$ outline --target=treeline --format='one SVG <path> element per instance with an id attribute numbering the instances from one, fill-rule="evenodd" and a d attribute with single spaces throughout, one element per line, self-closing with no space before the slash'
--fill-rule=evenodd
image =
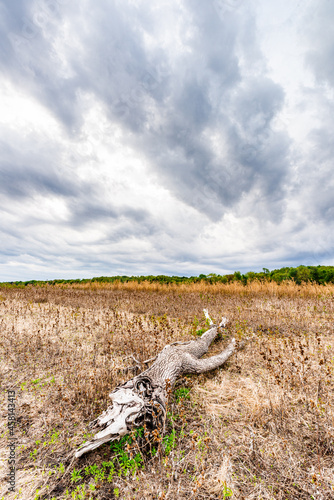
<path id="1" fill-rule="evenodd" d="M 313 282 L 319 284 L 334 283 L 334 266 L 302 266 L 295 267 L 286 267 L 279 269 L 270 271 L 264 267 L 262 272 L 248 272 L 244 275 L 238 271 L 226 275 L 212 274 L 187 277 L 158 275 L 158 276 L 109 276 L 96 277 L 89 279 L 72 279 L 68 280 L 62 279 L 58 279 L 45 281 L 35 280 L 10 282 L 0 283 L 4 287 L 24 287 L 30 285 L 36 286 L 53 285 L 62 285 L 100 283 L 118 283 L 135 282 L 140 283 L 146 281 L 146 282 L 164 284 L 181 284 L 194 283 L 202 281 L 213 284 L 216 283 L 227 283 L 235 281 L 241 282 L 246 285 L 248 283 L 255 280 L 264 281 L 275 281 L 277 284 L 287 280 L 292 280 L 299 284 L 306 282 Z"/>

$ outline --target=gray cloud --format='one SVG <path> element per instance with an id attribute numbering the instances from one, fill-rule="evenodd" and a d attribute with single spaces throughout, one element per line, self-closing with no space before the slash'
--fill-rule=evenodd
<path id="1" fill-rule="evenodd" d="M 306 19 L 305 27 L 307 35 L 307 40 L 310 42 L 308 51 L 306 55 L 306 62 L 312 69 L 319 83 L 327 82 L 330 86 L 334 87 L 334 70 L 333 66 L 334 52 L 334 34 L 331 28 L 334 15 L 334 7 L 333 3 L 326 0 L 320 0 L 317 4 L 312 6 Z"/>
<path id="2" fill-rule="evenodd" d="M 304 108 L 309 110 L 306 93 L 312 94 L 311 104 L 322 116 L 307 133 L 308 151 L 276 123 L 290 107 L 289 88 L 271 75 L 270 65 L 261 52 L 261 36 L 254 7 L 238 0 L 162 2 L 153 7 L 146 2 L 90 1 L 77 4 L 64 0 L 40 0 L 30 3 L 22 1 L 1 3 L 0 35 L 1 39 L 0 66 L 2 76 L 29 99 L 39 102 L 57 121 L 63 134 L 61 138 L 34 132 L 25 139 L 4 134 L 0 146 L 0 192 L 5 204 L 13 200 L 17 218 L 25 202 L 38 196 L 61 200 L 64 213 L 50 223 L 50 234 L 58 240 L 55 251 L 60 257 L 71 237 L 76 241 L 81 232 L 95 235 L 85 244 L 94 246 L 95 269 L 107 265 L 108 258 L 99 258 L 99 248 L 112 254 L 115 262 L 122 268 L 122 252 L 128 251 L 127 242 L 122 249 L 114 247 L 133 238 L 142 254 L 134 249 L 127 256 L 127 262 L 140 262 L 143 270 L 149 254 L 155 269 L 159 261 L 162 269 L 172 269 L 170 262 L 189 262 L 188 270 L 200 265 L 217 266 L 222 259 L 204 251 L 194 229 L 197 224 L 201 235 L 207 223 L 215 235 L 233 219 L 240 225 L 238 243 L 234 238 L 233 225 L 229 226 L 229 246 L 222 250 L 227 265 L 232 267 L 233 259 L 254 247 L 260 255 L 273 255 L 278 242 L 285 248 L 284 240 L 290 236 L 294 244 L 282 252 L 282 263 L 303 255 L 298 249 L 298 239 L 309 223 L 333 222 L 333 140 L 333 102 L 321 96 L 321 88 L 333 86 L 332 64 L 334 40 L 329 29 L 334 12 L 329 2 L 322 1 L 305 29 L 304 52 L 306 65 L 315 75 L 317 86 L 312 90 L 304 88 Z M 131 149 L 146 168 L 141 177 L 130 179 L 127 194 L 125 178 L 117 184 L 117 159 L 101 165 L 101 140 L 109 155 L 117 141 L 118 133 L 123 137 L 120 149 Z M 78 144 L 85 145 L 85 125 L 93 103 L 106 115 L 107 125 L 87 135 L 92 151 L 82 155 L 77 153 Z M 21 218 L 35 229 L 29 252 L 43 260 L 40 234 L 46 222 L 41 215 L 28 212 Z M 72 241 L 69 253 L 78 266 L 90 267 L 89 258 Z M 154 200 L 154 185 L 165 193 L 165 211 Z M 272 241 L 258 238 L 264 227 Z M 2 222 L 2 229 L 7 235 L 11 224 Z M 26 239 L 23 224 L 17 239 Z M 23 247 L 17 243 L 13 253 L 19 255 Z M 58 234 L 59 229 L 67 234 L 65 242 Z M 143 190 L 142 200 L 137 193 L 137 187 Z M 5 247 L 7 257 L 13 251 Z M 244 223 L 251 216 L 252 224 Z"/>
<path id="3" fill-rule="evenodd" d="M 286 171 L 287 138 L 272 133 L 269 125 L 283 104 L 284 96 L 280 87 L 265 76 L 259 76 L 254 80 L 245 79 L 242 73 L 250 68 L 240 66 L 240 57 L 249 53 L 251 44 L 256 47 L 256 33 L 251 34 L 244 27 L 248 20 L 247 12 L 242 15 L 237 11 L 227 12 L 226 18 L 218 17 L 213 7 L 199 2 L 187 2 L 187 16 L 183 19 L 177 6 L 170 12 L 174 21 L 181 20 L 182 26 L 191 32 L 184 46 L 184 52 L 172 62 L 168 47 L 164 50 L 152 42 L 148 49 L 144 44 L 144 35 L 153 36 L 166 5 L 156 15 L 155 19 L 146 5 L 137 10 L 130 4 L 123 3 L 121 8 L 115 3 L 102 2 L 99 7 L 91 9 L 89 29 L 85 29 L 83 8 L 77 7 L 77 12 L 56 9 L 46 24 L 50 30 L 39 31 L 36 22 L 38 11 L 31 12 L 33 26 L 28 53 L 32 58 L 24 75 L 36 92 L 36 81 L 41 99 L 72 132 L 80 126 L 82 114 L 78 92 L 84 90 L 91 92 L 105 103 L 111 118 L 118 121 L 134 134 L 134 142 L 151 162 L 153 169 L 157 170 L 173 193 L 187 203 L 203 211 L 216 220 L 258 182 L 264 186 L 269 207 L 272 194 L 283 197 L 283 184 Z M 65 56 L 71 77 L 64 77 L 56 61 L 60 56 L 56 53 L 52 37 L 62 36 L 56 29 L 54 15 L 70 21 L 82 48 L 78 50 L 69 48 Z M 204 134 L 207 128 L 213 133 L 223 131 L 229 152 L 229 158 L 219 158 L 213 146 L 208 144 Z M 19 16 L 17 7 L 11 16 Z M 45 9 L 45 4 L 41 2 L 38 9 Z M 157 116 L 159 124 L 154 127 Z"/>
<path id="4" fill-rule="evenodd" d="M 69 185 L 64 178 L 61 179 L 57 172 L 49 170 L 47 172 L 43 172 L 29 168 L 32 165 L 25 164 L 1 163 L 0 168 L 0 192 L 11 198 L 17 198 L 22 199 L 25 197 L 32 197 L 35 193 L 44 194 L 51 193 L 56 195 L 65 196 L 74 196 L 79 193 L 79 187 L 75 187 L 72 180 Z"/>
<path id="5" fill-rule="evenodd" d="M 334 101 L 333 97 L 334 83 L 333 59 L 334 53 L 334 35 L 331 29 L 334 15 L 334 7 L 332 3 L 324 0 L 310 7 L 304 18 L 305 29 L 303 33 L 305 46 L 305 53 L 304 58 L 306 67 L 310 70 L 315 80 L 314 88 L 306 87 L 303 92 L 305 109 L 312 111 L 313 117 L 312 127 L 307 135 L 309 150 L 307 157 L 301 163 L 300 186 L 304 186 L 306 210 L 309 219 L 318 222 L 323 221 L 327 224 L 328 231 L 332 232 L 334 228 L 334 171 L 333 167 L 334 149 L 333 133 L 334 125 Z M 334 246 L 332 241 L 329 245 Z"/>

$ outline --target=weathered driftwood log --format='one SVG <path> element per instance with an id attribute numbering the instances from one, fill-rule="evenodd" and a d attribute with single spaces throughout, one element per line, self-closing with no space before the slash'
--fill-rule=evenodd
<path id="1" fill-rule="evenodd" d="M 176 380 L 181 374 L 190 373 L 199 374 L 220 367 L 232 354 L 236 348 L 236 339 L 232 340 L 224 351 L 217 355 L 204 359 L 200 359 L 208 350 L 211 343 L 217 335 L 219 327 L 225 327 L 228 320 L 224 317 L 219 325 L 214 325 L 206 310 L 204 311 L 211 326 L 198 340 L 183 342 L 175 342 L 164 347 L 150 368 L 130 380 L 121 386 L 115 388 L 109 395 L 113 404 L 106 411 L 90 424 L 90 428 L 100 427 L 101 429 L 92 440 L 85 443 L 76 451 L 75 456 L 78 457 L 98 447 L 106 442 L 118 439 L 132 430 L 145 424 L 147 429 L 164 429 L 166 414 L 166 404 L 168 393 L 168 388 L 173 386 Z"/>

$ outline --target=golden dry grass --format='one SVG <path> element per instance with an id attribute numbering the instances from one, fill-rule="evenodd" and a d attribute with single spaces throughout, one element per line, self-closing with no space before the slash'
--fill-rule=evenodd
<path id="1" fill-rule="evenodd" d="M 254 282 L 245 287 L 238 283 L 220 284 L 165 285 L 131 282 L 124 284 L 116 284 L 32 287 L 0 290 L 1 351 L 0 358 L 1 394 L 1 445 L 0 498 L 25 500 L 78 498 L 173 499 L 329 499 L 334 497 L 334 286 L 282 284 Z M 212 346 L 209 355 L 221 351 L 231 335 L 248 339 L 245 348 L 238 352 L 223 368 L 198 376 L 185 376 L 177 385 L 170 401 L 167 435 L 170 439 L 170 449 L 152 456 L 143 449 L 144 467 L 123 472 L 118 469 L 110 479 L 84 474 L 78 482 L 73 482 L 73 472 L 95 464 L 99 468 L 116 456 L 108 444 L 79 459 L 73 460 L 73 452 L 87 437 L 87 423 L 107 407 L 109 390 L 132 376 L 130 355 L 143 360 L 153 356 L 167 343 L 192 337 L 206 324 L 202 309 L 207 307 L 214 320 L 224 315 L 231 319 L 227 330 Z M 15 493 L 7 493 L 7 389 L 16 390 L 17 439 L 17 485 Z"/>

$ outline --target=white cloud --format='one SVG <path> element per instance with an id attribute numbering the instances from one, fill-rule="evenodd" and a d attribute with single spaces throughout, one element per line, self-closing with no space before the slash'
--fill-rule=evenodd
<path id="1" fill-rule="evenodd" d="M 253 3 L 224 1 L 176 0 L 152 5 L 142 1 L 83 3 L 43 0 L 28 5 L 21 1 L 1 7 L 4 22 L 0 27 L 4 50 L 0 54 L 0 180 L 1 242 L 0 280 L 128 274 L 193 274 L 279 267 L 285 265 L 333 263 L 333 228 L 333 143 L 330 132 L 333 128 L 333 80 L 330 66 L 334 38 L 321 26 L 332 23 L 334 13 L 327 1 Z"/>

